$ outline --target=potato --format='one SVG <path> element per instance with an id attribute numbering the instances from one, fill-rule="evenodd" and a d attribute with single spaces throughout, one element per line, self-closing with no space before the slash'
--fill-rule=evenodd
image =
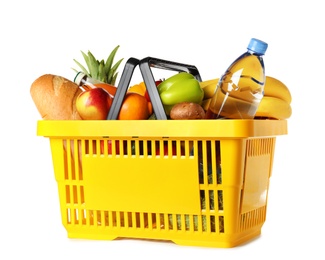
<path id="1" fill-rule="evenodd" d="M 201 105 L 191 102 L 182 102 L 173 106 L 173 107 L 170 112 L 170 118 L 175 120 L 179 120 L 198 119 L 204 119 L 205 117 L 205 112 Z"/>

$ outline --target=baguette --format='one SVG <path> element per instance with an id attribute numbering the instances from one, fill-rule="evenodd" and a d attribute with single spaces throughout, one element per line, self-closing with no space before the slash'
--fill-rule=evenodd
<path id="1" fill-rule="evenodd" d="M 82 91 L 77 84 L 63 77 L 55 75 L 49 74 L 44 74 L 35 80 L 32 84 L 30 89 L 30 93 L 38 111 L 43 119 L 50 120 L 82 120 L 78 113 L 76 109 L 76 100 L 78 96 Z"/>

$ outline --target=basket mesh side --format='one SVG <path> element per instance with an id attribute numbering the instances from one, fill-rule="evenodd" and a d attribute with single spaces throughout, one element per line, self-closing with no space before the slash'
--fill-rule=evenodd
<path id="1" fill-rule="evenodd" d="M 64 193 L 65 211 L 63 219 L 66 225 L 90 226 L 103 227 L 139 228 L 165 230 L 179 230 L 195 232 L 223 232 L 223 193 L 222 189 L 218 189 L 218 185 L 222 184 L 220 161 L 220 149 L 218 141 L 207 141 L 177 140 L 164 141 L 160 140 L 151 140 L 149 147 L 147 140 L 121 140 L 117 141 L 104 139 L 74 140 L 67 139 L 63 140 L 64 182 L 65 182 Z M 83 182 L 84 177 L 82 167 L 82 149 L 87 154 L 94 156 L 126 155 L 131 154 L 146 155 L 155 153 L 156 155 L 162 153 L 166 156 L 185 156 L 185 154 L 198 157 L 198 165 L 199 193 L 201 200 L 201 206 L 202 214 L 198 215 L 188 214 L 178 214 L 154 212 L 139 212 L 109 211 L 97 209 L 90 209 L 86 208 L 85 193 Z"/>
<path id="2" fill-rule="evenodd" d="M 271 174 L 275 144 L 275 138 L 259 138 L 257 139 L 251 139 L 246 141 L 246 168 L 244 176 L 244 184 L 242 200 L 242 213 L 239 220 L 239 231 L 244 231 L 254 227 L 262 225 L 266 219 L 266 207 L 269 179 Z M 258 185 L 254 185 L 251 183 L 258 183 Z"/>
<path id="3" fill-rule="evenodd" d="M 161 139 L 153 140 L 130 139 L 126 140 L 113 140 L 106 138 L 102 139 L 85 139 L 78 140 L 66 139 L 62 141 L 63 151 L 63 187 L 60 193 L 61 198 L 62 218 L 65 226 L 92 227 L 105 230 L 117 228 L 131 230 L 136 230 L 140 229 L 149 230 L 180 231 L 202 234 L 216 234 L 227 233 L 225 226 L 224 202 L 223 175 L 222 169 L 221 146 L 219 140 L 182 140 L 176 139 L 166 141 Z M 197 172 L 199 186 L 198 193 L 201 203 L 201 214 L 179 214 L 155 212 L 116 211 L 88 208 L 85 199 L 84 174 L 82 167 L 82 151 L 93 156 L 118 156 L 122 155 L 135 156 L 157 156 L 161 154 L 165 156 L 194 156 L 197 160 L 198 167 Z M 246 156 L 251 160 L 268 159 L 271 168 L 275 138 L 267 138 L 263 139 L 254 139 L 246 141 Z M 244 231 L 264 223 L 266 212 L 266 205 L 246 212 L 242 212 L 238 218 L 238 232 Z"/>

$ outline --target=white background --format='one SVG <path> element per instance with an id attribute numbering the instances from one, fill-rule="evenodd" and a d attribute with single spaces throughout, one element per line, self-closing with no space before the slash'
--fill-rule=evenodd
<path id="1" fill-rule="evenodd" d="M 324 259 L 324 182 L 324 100 L 324 16 L 320 1 L 259 1 L 255 0 L 237 1 L 130 1 L 83 1 L 67 1 L 63 4 L 59 1 L 13 1 L 1 1 L 0 14 L 1 113 L 0 202 L 0 259 L 59 259 L 111 259 L 115 257 L 129 257 L 133 259 L 184 259 L 188 257 L 222 259 L 263 259 L 307 257 L 316 255 L 315 259 Z M 204 80 L 219 77 L 230 63 L 243 52 L 252 36 L 265 41 L 270 45 L 265 56 L 266 74 L 278 78 L 290 88 L 293 98 L 293 115 L 288 121 L 288 135 L 278 137 L 269 194 L 267 218 L 260 237 L 247 244 L 229 249 L 186 247 L 167 242 L 157 242 L 128 239 L 112 241 L 69 240 L 61 223 L 56 182 L 54 176 L 48 139 L 36 136 L 36 124 L 40 117 L 29 94 L 30 85 L 38 77 L 46 73 L 57 74 L 73 80 L 74 72 L 71 68 L 76 66 L 72 59 L 83 61 L 81 51 L 91 50 L 98 59 L 106 58 L 111 50 L 117 45 L 121 46 L 115 59 L 132 57 L 141 58 L 149 56 L 196 65 Z"/>

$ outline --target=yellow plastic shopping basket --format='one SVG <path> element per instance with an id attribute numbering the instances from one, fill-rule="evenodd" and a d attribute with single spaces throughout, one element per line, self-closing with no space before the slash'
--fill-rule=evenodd
<path id="1" fill-rule="evenodd" d="M 283 120 L 145 120 L 53 121 L 39 120 L 37 127 L 37 135 L 49 138 L 51 148 L 55 177 L 58 187 L 62 222 L 70 238 L 98 239 L 111 240 L 118 238 L 132 238 L 166 240 L 182 245 L 217 247 L 234 247 L 258 236 L 265 221 L 270 177 L 272 170 L 276 136 L 287 134 L 287 121 Z"/>

